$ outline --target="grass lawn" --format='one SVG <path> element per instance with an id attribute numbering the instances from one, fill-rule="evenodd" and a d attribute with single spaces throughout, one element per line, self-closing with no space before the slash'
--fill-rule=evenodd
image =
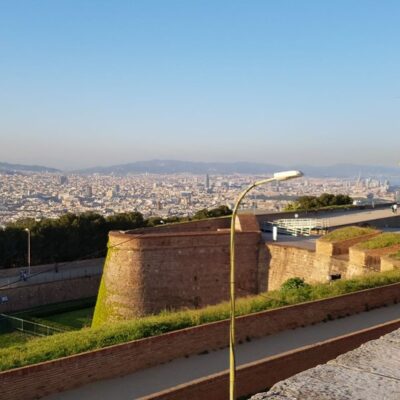
<path id="1" fill-rule="evenodd" d="M 79 329 L 90 326 L 91 324 L 94 309 L 95 308 L 91 307 L 81 309 L 52 315 L 40 318 L 40 319 L 41 323 L 46 324 L 53 326 L 59 327 L 62 329 Z M 37 322 L 39 318 L 34 318 Z"/>
<path id="2" fill-rule="evenodd" d="M 364 235 L 370 234 L 374 232 L 375 230 L 371 228 L 367 228 L 352 226 L 348 227 L 346 227 L 334 230 L 321 238 L 322 240 L 331 242 L 351 239 Z"/>
<path id="3" fill-rule="evenodd" d="M 93 306 L 80 309 L 62 312 L 58 312 L 54 314 L 36 316 L 37 311 L 32 313 L 28 312 L 20 313 L 16 316 L 30 321 L 49 326 L 65 331 L 79 330 L 85 327 L 90 327 L 94 310 Z M 19 331 L 15 331 L 10 333 L 0 333 L 0 347 L 2 349 L 16 345 L 22 345 L 39 337 L 37 336 L 23 333 Z"/>
<path id="4" fill-rule="evenodd" d="M 396 233 L 383 233 L 378 236 L 374 237 L 374 238 L 362 243 L 358 244 L 356 247 L 363 249 L 368 249 L 368 250 L 385 248 L 391 246 L 400 244 L 400 234 Z"/>
<path id="5" fill-rule="evenodd" d="M 10 346 L 19 345 L 26 343 L 27 341 L 31 340 L 36 337 L 31 335 L 23 333 L 19 331 L 15 331 L 15 332 L 0 334 L 0 348 L 5 348 Z"/>

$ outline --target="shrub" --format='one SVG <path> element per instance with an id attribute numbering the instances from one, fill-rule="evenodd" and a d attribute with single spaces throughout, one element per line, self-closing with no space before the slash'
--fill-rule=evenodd
<path id="1" fill-rule="evenodd" d="M 288 278 L 281 286 L 280 289 L 283 290 L 287 290 L 303 288 L 310 285 L 305 283 L 304 279 L 303 279 L 299 277 Z"/>

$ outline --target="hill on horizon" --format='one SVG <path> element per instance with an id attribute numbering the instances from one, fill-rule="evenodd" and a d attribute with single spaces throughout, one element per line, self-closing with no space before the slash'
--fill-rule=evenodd
<path id="1" fill-rule="evenodd" d="M 180 173 L 203 174 L 244 174 L 269 175 L 275 172 L 279 171 L 295 169 L 304 172 L 306 176 L 321 178 L 325 177 L 330 178 L 354 178 L 359 176 L 364 177 L 393 178 L 400 179 L 400 167 L 394 167 L 348 164 L 339 164 L 328 166 L 294 165 L 286 166 L 263 163 L 243 162 L 197 162 L 173 160 L 148 160 L 116 165 L 94 167 L 69 171 L 63 171 L 59 169 L 38 165 L 28 165 L 0 162 L 0 172 L 12 173 L 33 172 L 67 173 L 88 174 L 92 173 L 121 175 L 149 173 L 158 174 L 173 174 Z"/>
<path id="2" fill-rule="evenodd" d="M 61 172 L 61 171 L 57 169 L 39 165 L 31 165 L 15 164 L 3 162 L 0 162 L 0 172 L 49 172 L 54 173 Z"/>
<path id="3" fill-rule="evenodd" d="M 124 164 L 109 166 L 88 168 L 75 171 L 75 172 L 85 174 L 95 173 L 125 175 L 131 173 L 148 173 L 163 174 L 182 173 L 205 174 L 232 174 L 236 173 L 249 174 L 270 174 L 274 172 L 285 170 L 296 169 L 303 171 L 306 175 L 314 177 L 341 177 L 346 178 L 360 176 L 400 177 L 400 168 L 394 167 L 377 166 L 346 164 L 338 164 L 330 166 L 322 166 L 298 165 L 286 166 L 270 164 L 246 162 L 196 162 L 172 160 L 151 160 L 147 161 L 140 161 Z"/>

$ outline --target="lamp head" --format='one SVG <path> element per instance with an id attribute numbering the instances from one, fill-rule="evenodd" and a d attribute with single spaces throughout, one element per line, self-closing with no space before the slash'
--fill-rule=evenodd
<path id="1" fill-rule="evenodd" d="M 301 171 L 295 170 L 291 170 L 289 171 L 285 171 L 274 173 L 273 178 L 277 181 L 283 181 L 287 180 L 301 177 L 304 175 Z"/>
<path id="2" fill-rule="evenodd" d="M 27 232 L 30 232 L 29 228 L 27 228 L 23 229 Z"/>

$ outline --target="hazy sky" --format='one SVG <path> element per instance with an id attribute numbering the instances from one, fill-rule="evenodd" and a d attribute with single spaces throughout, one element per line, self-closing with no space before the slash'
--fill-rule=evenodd
<path id="1" fill-rule="evenodd" d="M 284 164 L 304 163 L 322 165 L 344 162 L 396 165 L 400 158 L 400 1 L 394 0 L 314 0 L 180 0 L 141 1 L 59 0 L 0 0 L 0 161 L 41 164 L 63 168 L 108 165 L 155 158 L 203 161 L 253 161 Z"/>

